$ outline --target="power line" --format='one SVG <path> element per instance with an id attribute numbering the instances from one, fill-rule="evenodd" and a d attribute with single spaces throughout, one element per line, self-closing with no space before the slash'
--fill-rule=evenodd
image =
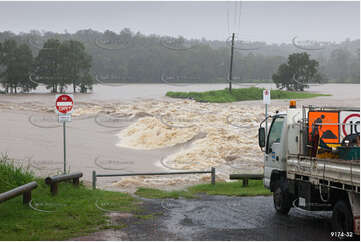
<path id="1" fill-rule="evenodd" d="M 228 36 L 233 34 L 231 33 L 237 33 L 238 37 L 240 35 L 241 31 L 241 24 L 242 6 L 242 2 L 240 1 L 234 1 L 234 4 L 231 3 L 233 2 L 228 1 L 228 3 L 226 7 L 226 20 L 228 35 Z"/>
<path id="2" fill-rule="evenodd" d="M 228 35 L 230 35 L 230 26 L 229 17 L 230 19 L 229 12 L 229 4 L 227 4 L 226 13 L 226 19 L 227 23 Z"/>
<path id="3" fill-rule="evenodd" d="M 240 35 L 241 29 L 241 15 L 242 5 L 242 1 L 239 1 L 239 9 L 238 24 L 238 37 Z"/>
<path id="4" fill-rule="evenodd" d="M 233 2 L 235 3 L 234 8 L 234 25 L 232 31 L 233 32 L 235 32 L 236 28 L 237 20 L 237 1 Z"/>

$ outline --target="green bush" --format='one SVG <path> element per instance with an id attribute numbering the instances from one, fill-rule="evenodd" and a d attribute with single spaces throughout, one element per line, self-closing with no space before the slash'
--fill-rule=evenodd
<path id="1" fill-rule="evenodd" d="M 34 180 L 34 176 L 32 172 L 30 170 L 23 167 L 17 166 L 15 165 L 15 161 L 7 156 L 2 154 L 0 158 L 0 193 L 10 190 L 16 187 L 30 182 Z"/>

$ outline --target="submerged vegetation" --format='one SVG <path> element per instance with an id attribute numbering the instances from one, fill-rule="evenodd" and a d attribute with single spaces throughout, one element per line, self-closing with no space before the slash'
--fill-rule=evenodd
<path id="1" fill-rule="evenodd" d="M 263 88 L 249 87 L 251 88 L 244 88 L 232 89 L 231 94 L 228 89 L 202 92 L 167 92 L 166 96 L 174 98 L 182 98 L 191 99 L 195 100 L 199 102 L 206 102 L 221 103 L 242 101 L 253 100 L 261 100 L 263 97 Z M 321 96 L 331 96 L 326 94 L 320 94 L 305 92 L 286 91 L 280 90 L 271 90 L 271 99 L 300 99 L 311 98 Z"/>

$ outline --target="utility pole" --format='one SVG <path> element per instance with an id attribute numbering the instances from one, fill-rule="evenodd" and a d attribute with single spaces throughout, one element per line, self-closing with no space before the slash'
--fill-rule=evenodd
<path id="1" fill-rule="evenodd" d="M 232 36 L 231 52 L 230 66 L 229 77 L 229 92 L 232 92 L 232 77 L 233 61 L 234 45 L 234 41 L 235 33 L 233 33 Z"/>

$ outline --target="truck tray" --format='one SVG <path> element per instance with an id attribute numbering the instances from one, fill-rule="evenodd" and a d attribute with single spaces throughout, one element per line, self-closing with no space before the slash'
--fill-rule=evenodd
<path id="1" fill-rule="evenodd" d="M 350 160 L 332 159 L 328 159 L 312 158 L 308 156 L 296 156 L 290 155 L 287 160 L 287 177 L 290 179 L 309 181 L 315 185 L 322 185 L 351 191 L 360 192 L 360 160 Z"/>

